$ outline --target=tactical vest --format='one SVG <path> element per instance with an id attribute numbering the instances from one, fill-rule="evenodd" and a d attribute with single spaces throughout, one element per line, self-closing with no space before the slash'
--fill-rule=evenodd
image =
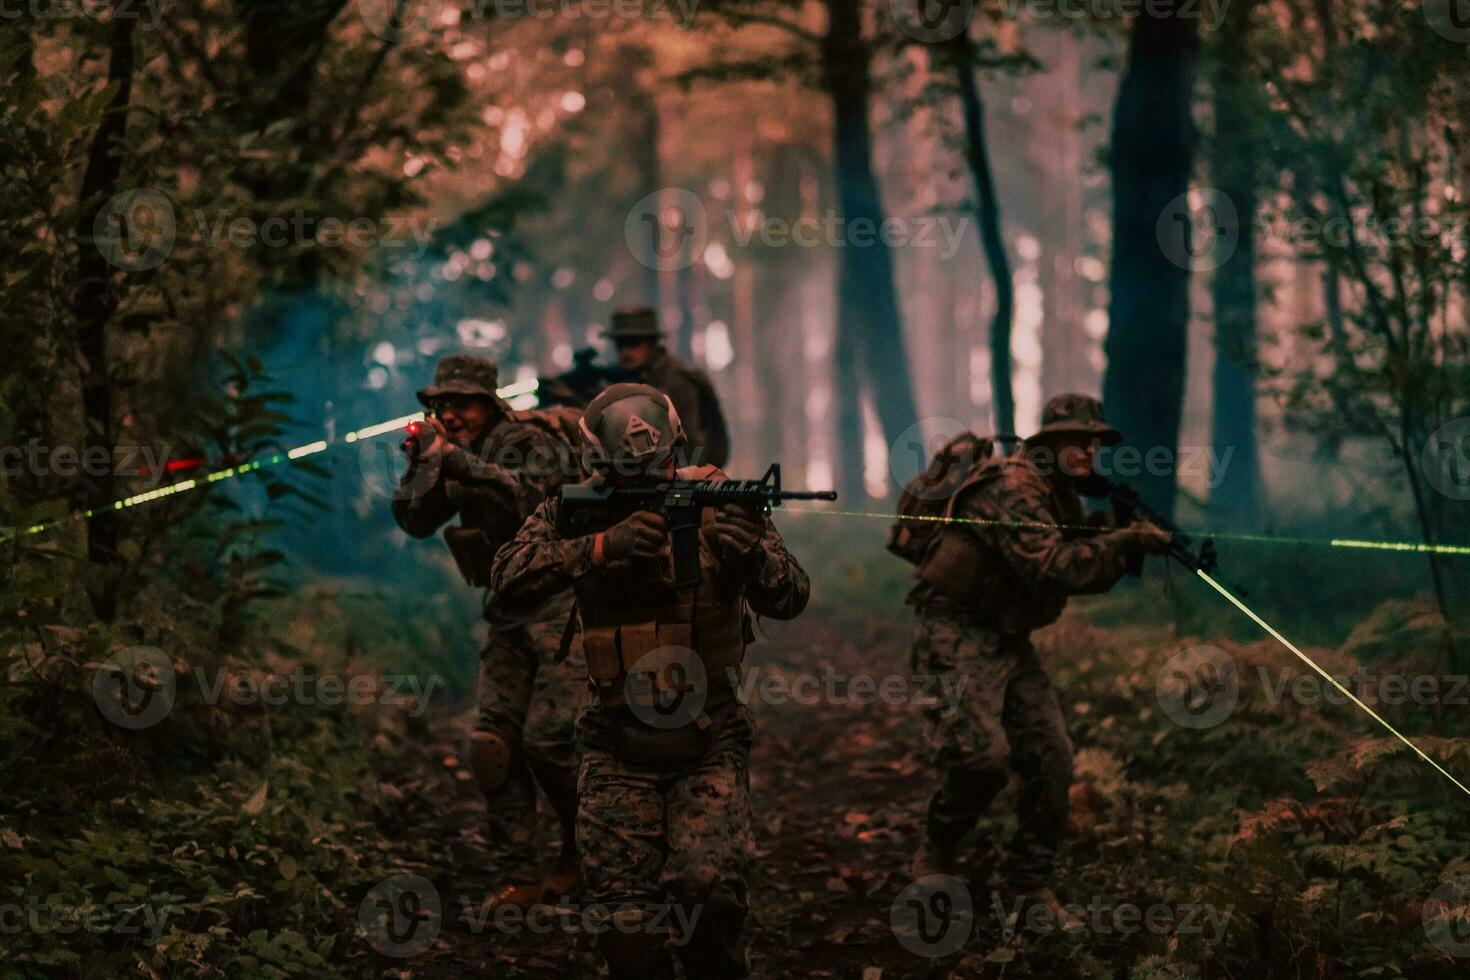
<path id="1" fill-rule="evenodd" d="M 699 559 L 700 577 L 697 587 L 679 592 L 672 584 L 672 555 L 667 547 L 660 557 L 664 571 L 657 582 L 640 575 L 620 582 L 599 574 L 596 585 L 577 590 L 577 604 L 589 681 L 603 707 L 623 716 L 629 714 L 630 676 L 637 671 L 648 682 L 637 689 L 666 689 L 669 678 L 661 674 L 673 654 L 696 660 L 704 678 L 700 695 L 703 708 L 692 724 L 660 732 L 629 718 L 622 725 L 620 753 L 630 762 L 656 764 L 688 762 L 703 755 L 734 704 L 735 675 L 752 636 L 743 592 L 717 577 L 718 566 L 709 537 L 714 518 L 713 508 L 701 514 Z M 719 472 L 715 467 L 683 467 L 675 473 L 678 479 L 710 479 Z"/>

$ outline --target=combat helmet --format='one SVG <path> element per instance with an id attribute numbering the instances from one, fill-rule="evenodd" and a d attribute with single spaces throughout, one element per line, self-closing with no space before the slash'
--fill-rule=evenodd
<path id="1" fill-rule="evenodd" d="M 664 464 L 675 449 L 686 444 L 686 436 L 678 414 L 670 398 L 663 392 L 651 386 L 637 383 L 618 383 L 605 388 L 589 403 L 579 423 L 584 449 L 584 459 L 589 469 L 606 472 L 610 468 L 621 474 L 646 473 Z"/>

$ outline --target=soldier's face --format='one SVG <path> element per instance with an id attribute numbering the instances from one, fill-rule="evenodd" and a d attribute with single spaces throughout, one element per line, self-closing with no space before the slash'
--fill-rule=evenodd
<path id="1" fill-rule="evenodd" d="M 1088 479 L 1095 471 L 1098 443 L 1095 438 L 1084 434 L 1061 434 L 1052 441 L 1052 447 L 1056 454 L 1056 465 L 1063 475 L 1076 480 Z"/>
<path id="2" fill-rule="evenodd" d="M 492 406 L 483 398 L 472 396 L 446 396 L 435 403 L 436 414 L 455 443 L 465 446 L 473 442 L 485 431 L 492 414 Z"/>
<path id="3" fill-rule="evenodd" d="M 616 341 L 617 362 L 621 368 L 628 371 L 635 371 L 640 369 L 652 360 L 657 350 L 657 344 L 653 341 L 645 339 L 623 339 Z"/>

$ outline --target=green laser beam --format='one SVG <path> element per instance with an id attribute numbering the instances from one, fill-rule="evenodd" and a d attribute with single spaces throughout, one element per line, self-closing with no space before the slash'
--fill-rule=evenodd
<path id="1" fill-rule="evenodd" d="M 259 459 L 126 497 L 98 507 L 76 512 L 66 517 L 22 528 L 0 528 L 0 542 L 16 537 L 39 534 L 72 520 L 87 520 L 101 513 L 122 510 L 235 478 L 266 467 L 292 462 L 326 451 L 335 445 L 357 443 L 403 429 L 407 424 L 425 418 L 421 411 L 364 427 L 347 433 L 339 443 L 319 440 Z M 509 399 L 532 394 L 538 390 L 539 379 L 532 379 L 497 389 L 498 396 Z"/>
<path id="2" fill-rule="evenodd" d="M 1404 735 L 1296 646 L 1205 571 L 1197 569 L 1196 574 L 1259 626 L 1359 707 L 1417 755 L 1469 796 L 1470 790 Z"/>
<path id="3" fill-rule="evenodd" d="M 1397 552 L 1411 552 L 1470 557 L 1470 546 L 1402 541 L 1378 541 L 1354 539 L 1334 539 L 1188 530 L 1191 537 L 1264 543 Z M 898 516 L 892 513 L 813 508 L 787 507 L 785 511 L 791 513 L 823 514 L 893 521 L 929 522 L 1015 528 L 1028 528 L 1098 532 L 1108 528 L 1093 525 L 1038 522 L 1017 522 L 969 518 L 922 515 Z"/>
<path id="4" fill-rule="evenodd" d="M 1251 609 L 1205 570 L 1195 569 L 1196 573 L 1221 595 L 1349 699 L 1411 750 L 1469 796 L 1470 790 L 1410 740 Z M 1011 522 L 969 518 L 961 518 L 915 515 L 903 519 L 1009 527 L 1028 527 L 1052 529 L 1081 528 L 1097 530 L 1089 525 L 1070 525 L 1033 522 Z M 1376 544 L 1392 550 L 1422 550 L 1428 547 L 1411 543 L 1343 541 L 1335 539 L 1331 542 L 1311 542 L 1343 547 L 1370 547 Z M 788 508 L 793 513 L 810 513 L 894 520 L 894 515 L 873 512 L 802 508 Z M 1285 539 L 1271 538 L 1275 542 Z M 1399 543 L 1406 547 L 1395 547 Z"/>
<path id="5" fill-rule="evenodd" d="M 424 418 L 422 413 L 413 413 L 348 432 L 339 443 L 319 440 L 268 457 L 127 497 L 99 507 L 75 513 L 63 518 L 22 528 L 0 528 L 0 542 L 14 537 L 38 534 L 72 520 L 89 519 L 103 512 L 118 511 L 234 478 L 263 467 L 292 462 L 322 452 L 341 444 L 352 444 L 399 430 L 410 422 Z M 1290 544 L 1391 552 L 1408 552 L 1470 557 L 1470 545 L 1438 544 L 1402 541 L 1377 541 L 1345 538 L 1323 539 L 1224 532 L 1188 532 L 1197 537 L 1275 544 Z M 917 515 L 899 518 L 889 513 L 807 508 L 785 508 L 790 513 L 813 513 L 873 519 L 918 521 L 1045 529 L 1076 530 L 1094 532 L 1103 529 L 1092 525 L 1080 525 L 993 521 L 981 519 Z M 508 399 L 534 394 L 539 388 L 539 379 L 534 378 L 497 389 L 497 394 Z"/>

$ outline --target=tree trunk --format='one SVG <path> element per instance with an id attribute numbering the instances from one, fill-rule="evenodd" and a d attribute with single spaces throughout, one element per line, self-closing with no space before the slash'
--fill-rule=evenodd
<path id="1" fill-rule="evenodd" d="M 138 18 L 119 14 L 116 2 L 112 21 L 108 81 L 117 87 L 108 108 L 92 138 L 79 193 L 84 206 L 76 237 L 84 243 L 79 252 L 76 283 L 71 305 L 76 324 L 87 445 L 114 448 L 113 394 L 108 362 L 108 325 L 119 303 L 112 266 L 94 241 L 94 229 L 112 197 L 118 192 L 122 165 L 121 143 L 126 131 L 134 65 L 133 34 Z M 96 577 L 89 590 L 96 617 L 110 622 L 116 615 L 118 526 L 114 512 L 102 510 L 90 521 L 87 554 Z M 116 483 L 111 466 L 89 480 L 86 497 L 89 508 L 99 508 L 116 498 Z"/>
<path id="2" fill-rule="evenodd" d="M 834 109 L 834 164 L 842 231 L 849 234 L 838 248 L 838 331 L 835 345 L 839 452 L 839 488 L 854 502 L 864 499 L 861 393 L 852 385 L 859 371 L 866 376 L 876 412 L 888 443 L 892 444 L 917 418 L 909 377 L 889 248 L 877 236 L 885 220 L 871 154 L 871 133 L 868 119 L 871 53 L 863 37 L 860 0 L 827 0 L 828 26 L 822 45 L 823 79 Z M 860 246 L 851 237 L 865 234 Z"/>
<path id="3" fill-rule="evenodd" d="M 1239 527 L 1256 527 L 1260 517 L 1259 451 L 1256 436 L 1257 330 L 1254 232 L 1260 155 L 1251 117 L 1253 87 L 1241 70 L 1248 44 L 1252 2 L 1232 6 L 1216 51 L 1213 91 L 1212 167 L 1218 189 L 1236 206 L 1238 239 L 1234 252 L 1215 270 L 1212 284 L 1216 354 L 1213 375 L 1213 443 L 1216 454 L 1232 453 L 1218 473 L 1213 473 L 1209 502 L 1216 521 Z"/>
<path id="4" fill-rule="evenodd" d="M 1113 252 L 1110 276 L 1109 329 L 1105 347 L 1108 363 L 1102 391 L 1109 416 L 1130 445 L 1147 454 L 1160 448 L 1177 454 L 1185 375 L 1189 269 L 1166 254 L 1159 237 L 1160 218 L 1177 198 L 1187 193 L 1196 137 L 1191 111 L 1198 43 L 1195 19 L 1178 15 L 1173 3 L 1164 0 L 1149 7 L 1135 20 L 1126 68 L 1116 102 L 1110 156 L 1113 204 Z M 1172 463 L 1166 468 L 1146 466 L 1134 482 L 1147 502 L 1166 516 L 1172 514 L 1177 474 Z M 1186 210 L 1183 221 L 1166 227 L 1187 242 L 1190 229 Z"/>
<path id="5" fill-rule="evenodd" d="M 957 36 L 953 54 L 965 128 L 965 156 L 976 188 L 976 209 L 980 238 L 996 292 L 996 307 L 990 323 L 989 336 L 994 432 L 1005 434 L 1015 433 L 1015 416 L 1011 377 L 1011 338 L 1014 310 L 1014 291 L 1010 266 L 1002 236 L 1000 212 L 984 129 L 984 108 L 975 74 L 977 57 L 973 41 L 967 32 Z"/>

